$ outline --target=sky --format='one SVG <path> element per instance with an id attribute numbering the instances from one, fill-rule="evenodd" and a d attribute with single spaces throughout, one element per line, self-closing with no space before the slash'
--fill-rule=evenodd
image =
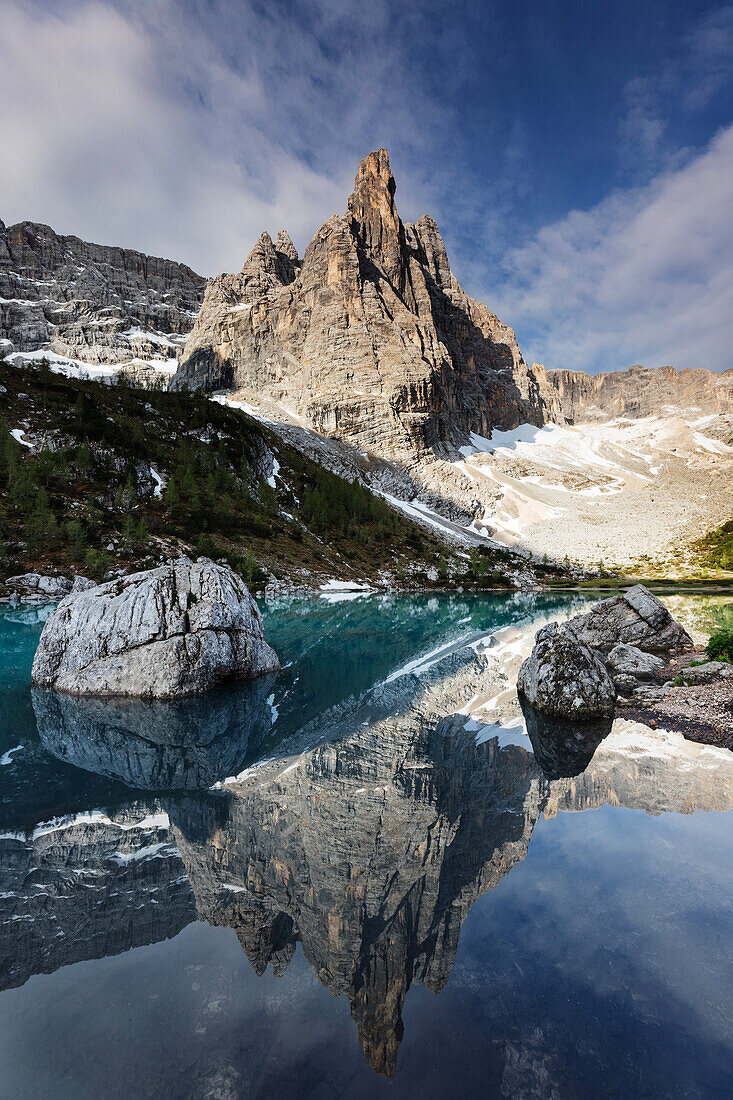
<path id="1" fill-rule="evenodd" d="M 443 233 L 458 281 L 515 329 L 526 358 L 556 369 L 611 370 L 634 364 L 729 369 L 733 357 L 733 5 L 663 0 L 453 0 L 144 0 L 0 0 L 3 82 L 0 118 L 0 219 L 44 221 L 59 232 L 181 260 L 206 275 L 239 269 L 261 231 L 287 228 L 301 253 L 320 224 L 345 206 L 359 159 L 374 148 L 388 147 L 403 221 L 431 213 Z"/>

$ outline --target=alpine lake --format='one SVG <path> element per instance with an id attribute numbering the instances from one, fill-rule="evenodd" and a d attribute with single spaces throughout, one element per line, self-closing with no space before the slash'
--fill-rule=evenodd
<path id="1" fill-rule="evenodd" d="M 330 1097 L 730 1098 L 733 1087 L 733 753 L 625 722 L 581 736 L 525 725 L 512 688 L 523 644 L 541 622 L 574 613 L 593 600 L 585 595 L 392 596 L 332 593 L 328 597 L 262 605 L 266 635 L 284 665 L 279 674 L 172 703 L 67 697 L 29 687 L 32 657 L 49 607 L 4 606 L 0 619 L 0 1095 L 17 1100 L 153 1097 Z M 673 614 L 705 624 L 733 618 L 727 597 L 676 596 Z"/>

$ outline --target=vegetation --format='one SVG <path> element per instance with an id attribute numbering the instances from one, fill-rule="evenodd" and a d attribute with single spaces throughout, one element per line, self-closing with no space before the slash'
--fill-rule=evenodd
<path id="1" fill-rule="evenodd" d="M 706 650 L 708 657 L 714 660 L 720 661 L 724 661 L 733 663 L 733 630 L 729 629 L 723 629 L 718 631 L 711 636 L 707 645 Z"/>
<path id="2" fill-rule="evenodd" d="M 702 564 L 710 568 L 726 571 L 733 571 L 733 521 L 728 521 L 718 528 L 708 533 L 700 542 L 697 547 L 698 555 Z"/>
<path id="3" fill-rule="evenodd" d="M 178 550 L 226 561 L 256 587 L 271 573 L 283 578 L 307 571 L 316 576 L 372 576 L 387 569 L 406 582 L 434 587 L 490 587 L 509 584 L 501 551 L 482 548 L 467 556 L 449 555 L 444 544 L 360 484 L 336 476 L 296 451 L 258 421 L 196 393 L 136 389 L 128 383 L 113 385 L 67 378 L 42 367 L 18 367 L 0 362 L 0 382 L 6 391 L 0 426 L 0 568 L 5 575 L 30 569 L 78 570 L 99 579 L 115 568 L 145 567 Z M 9 434 L 18 427 L 36 443 L 32 450 Z M 278 477 L 273 476 L 273 454 L 279 463 Z"/>

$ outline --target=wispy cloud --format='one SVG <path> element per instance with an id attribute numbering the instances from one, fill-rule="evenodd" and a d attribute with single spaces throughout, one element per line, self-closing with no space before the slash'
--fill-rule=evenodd
<path id="1" fill-rule="evenodd" d="M 733 85 L 733 6 L 727 6 L 711 12 L 685 36 L 684 44 L 688 61 L 687 67 L 694 77 L 685 92 L 685 104 L 689 110 L 697 110 L 707 105 L 713 97 L 725 87 Z"/>
<path id="2" fill-rule="evenodd" d="M 664 171 L 643 187 L 613 195 L 588 212 L 576 211 L 540 231 L 531 242 L 507 254 L 505 286 L 492 293 L 493 305 L 511 319 L 531 358 L 543 359 L 548 367 L 594 370 L 640 362 L 652 366 L 727 368 L 733 366 L 733 184 L 733 129 L 723 130 L 707 149 L 680 167 Z"/>

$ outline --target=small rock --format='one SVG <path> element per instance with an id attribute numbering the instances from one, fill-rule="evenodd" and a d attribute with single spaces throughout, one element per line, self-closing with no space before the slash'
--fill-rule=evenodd
<path id="1" fill-rule="evenodd" d="M 680 673 L 681 678 L 686 684 L 695 685 L 705 684 L 733 677 L 733 665 L 723 662 L 710 661 L 699 665 L 683 668 Z"/>

